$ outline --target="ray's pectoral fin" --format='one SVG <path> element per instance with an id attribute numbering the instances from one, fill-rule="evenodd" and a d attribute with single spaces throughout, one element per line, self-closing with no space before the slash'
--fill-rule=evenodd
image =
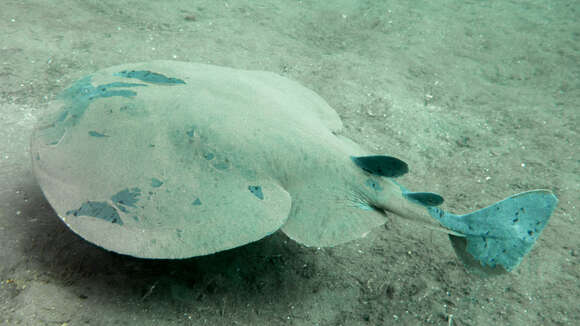
<path id="1" fill-rule="evenodd" d="M 408 165 L 403 161 L 394 157 L 383 155 L 373 155 L 371 156 L 361 156 L 357 157 L 353 156 L 351 158 L 354 163 L 360 168 L 369 173 L 376 175 L 385 177 L 394 178 L 401 176 L 408 173 Z"/>
<path id="2" fill-rule="evenodd" d="M 464 236 L 450 235 L 450 239 L 456 253 L 470 271 L 486 275 L 494 274 L 513 270 L 532 248 L 548 221 L 558 202 L 556 196 L 548 190 L 534 190 L 514 195 L 492 205 L 465 215 L 457 215 L 446 212 L 436 207 L 428 207 L 429 214 L 439 221 L 444 226 Z M 503 266 L 503 270 L 496 267 Z"/>

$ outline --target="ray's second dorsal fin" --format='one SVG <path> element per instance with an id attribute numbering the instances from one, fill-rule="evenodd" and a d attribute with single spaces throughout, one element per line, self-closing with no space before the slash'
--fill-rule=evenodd
<path id="1" fill-rule="evenodd" d="M 404 192 L 403 195 L 406 199 L 426 207 L 437 206 L 441 205 L 444 201 L 443 197 L 435 193 L 427 192 Z"/>
<path id="2" fill-rule="evenodd" d="M 386 177 L 395 178 L 403 175 L 408 172 L 408 168 L 407 164 L 403 161 L 394 157 L 382 155 L 374 155 L 370 156 L 358 156 L 360 157 L 351 156 L 351 158 L 356 165 L 365 171 L 372 174 L 381 176 Z"/>

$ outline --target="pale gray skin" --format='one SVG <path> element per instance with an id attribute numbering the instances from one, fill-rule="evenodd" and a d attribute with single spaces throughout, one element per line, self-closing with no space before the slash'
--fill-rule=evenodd
<path id="1" fill-rule="evenodd" d="M 50 104 L 50 112 L 34 133 L 32 143 L 33 169 L 46 197 L 62 220 L 73 230 L 88 241 L 116 252 L 145 258 L 182 258 L 209 254 L 243 245 L 260 239 L 280 229 L 291 238 L 308 246 L 331 246 L 361 237 L 386 221 L 383 209 L 407 217 L 433 221 L 424 208 L 403 198 L 399 187 L 389 179 L 369 174 L 354 164 L 350 157 L 369 154 L 358 145 L 341 135 L 342 124 L 338 114 L 317 94 L 295 82 L 269 72 L 238 70 L 208 65 L 168 61 L 156 61 L 114 67 L 100 71 L 77 82 Z M 154 78 L 138 74 L 145 71 L 154 72 Z"/>

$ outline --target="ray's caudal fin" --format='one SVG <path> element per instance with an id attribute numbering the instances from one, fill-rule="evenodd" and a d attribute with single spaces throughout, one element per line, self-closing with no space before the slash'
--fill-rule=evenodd
<path id="1" fill-rule="evenodd" d="M 449 237 L 456 253 L 468 269 L 479 274 L 490 275 L 513 270 L 531 249 L 547 223 L 558 202 L 556 196 L 548 190 L 534 190 L 517 194 L 482 209 L 463 215 L 458 215 L 447 212 L 437 207 L 443 202 L 443 198 L 437 194 L 422 192 L 410 192 L 393 181 L 400 189 L 401 197 L 414 204 L 423 206 L 429 216 L 433 218 L 450 231 Z M 402 161 L 392 157 L 378 156 L 352 157 L 354 163 L 369 174 L 391 178 L 401 176 L 408 171 L 407 165 Z M 385 209 L 391 207 L 390 203 L 384 203 Z M 400 213 L 395 208 L 394 213 Z"/>
<path id="2" fill-rule="evenodd" d="M 464 235 L 463 237 L 453 235 L 449 235 L 452 244 L 457 254 L 467 266 L 480 271 L 490 273 L 497 264 L 510 271 L 516 267 L 530 250 L 546 225 L 557 204 L 557 198 L 549 190 L 535 190 L 517 194 L 477 211 L 463 215 L 457 215 L 446 212 L 436 207 L 428 207 L 429 214 L 447 228 Z"/>

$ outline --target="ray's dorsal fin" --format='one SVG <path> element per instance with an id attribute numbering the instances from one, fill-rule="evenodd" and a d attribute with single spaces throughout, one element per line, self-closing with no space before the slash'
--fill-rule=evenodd
<path id="1" fill-rule="evenodd" d="M 404 192 L 403 195 L 406 199 L 426 207 L 437 206 L 441 205 L 444 201 L 443 197 L 435 193 L 427 192 Z"/>
<path id="2" fill-rule="evenodd" d="M 351 156 L 351 158 L 356 165 L 365 171 L 372 174 L 385 177 L 394 178 L 404 175 L 408 172 L 408 168 L 407 164 L 403 161 L 394 157 L 383 155 L 373 155 L 371 156 L 358 156 L 360 157 Z"/>

